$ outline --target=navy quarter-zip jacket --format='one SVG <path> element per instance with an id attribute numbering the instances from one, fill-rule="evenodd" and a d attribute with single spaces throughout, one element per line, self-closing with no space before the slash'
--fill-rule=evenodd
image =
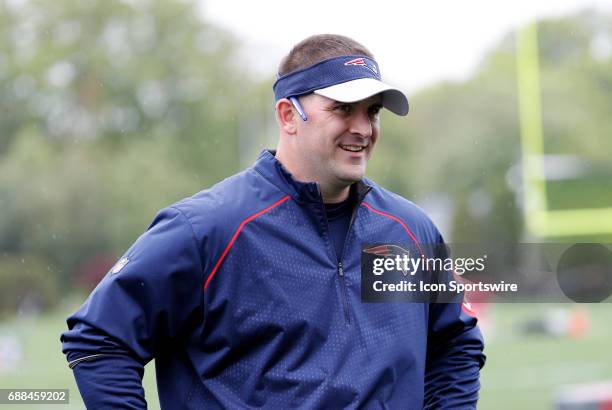
<path id="1" fill-rule="evenodd" d="M 68 319 L 68 330 L 62 336 L 63 348 L 88 408 L 145 408 L 146 404 L 141 383 L 144 364 L 155 358 L 159 398 L 163 409 L 202 409 L 301 408 L 314 409 L 365 408 L 370 409 L 475 408 L 478 396 L 480 368 L 484 365 L 483 340 L 474 316 L 460 304 L 393 303 L 361 303 L 360 258 L 363 244 L 396 243 L 422 251 L 426 244 L 441 244 L 442 237 L 423 211 L 409 201 L 365 179 L 356 186 L 358 198 L 341 255 L 337 255 L 330 240 L 324 206 L 316 183 L 295 182 L 270 151 L 263 151 L 254 166 L 160 212 L 150 226 L 95 289 L 80 309 Z"/>

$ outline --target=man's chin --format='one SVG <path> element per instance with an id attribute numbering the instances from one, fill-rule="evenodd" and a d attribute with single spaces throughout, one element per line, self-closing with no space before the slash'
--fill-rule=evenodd
<path id="1" fill-rule="evenodd" d="M 365 172 L 361 171 L 356 171 L 352 172 L 346 172 L 342 174 L 339 175 L 339 179 L 344 183 L 347 185 L 349 185 L 362 180 L 365 175 Z"/>

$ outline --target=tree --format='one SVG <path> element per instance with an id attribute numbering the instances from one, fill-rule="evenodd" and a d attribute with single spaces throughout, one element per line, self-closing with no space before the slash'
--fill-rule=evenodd
<path id="1" fill-rule="evenodd" d="M 229 35 L 200 18 L 196 1 L 110 1 L 94 0 L 82 2 L 60 1 L 51 3 L 39 1 L 23 2 L 0 1 L 0 127 L 0 203 L 3 213 L 0 223 L 0 244 L 4 257 L 42 255 L 50 261 L 51 269 L 63 283 L 74 284 L 85 262 L 99 254 L 120 255 L 151 221 L 156 210 L 217 181 L 238 169 L 238 131 L 235 118 L 245 105 L 241 98 L 251 87 L 236 56 L 236 41 Z"/>

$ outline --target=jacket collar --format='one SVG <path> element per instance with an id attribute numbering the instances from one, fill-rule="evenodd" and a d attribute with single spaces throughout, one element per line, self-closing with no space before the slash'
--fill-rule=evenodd
<path id="1" fill-rule="evenodd" d="M 255 163 L 253 168 L 265 178 L 291 197 L 298 202 L 315 202 L 322 203 L 319 184 L 315 182 L 302 182 L 295 179 L 293 177 L 276 158 L 274 150 L 263 150 Z M 361 202 L 365 196 L 372 188 L 363 180 L 354 184 L 354 189 L 357 195 L 358 202 Z"/>

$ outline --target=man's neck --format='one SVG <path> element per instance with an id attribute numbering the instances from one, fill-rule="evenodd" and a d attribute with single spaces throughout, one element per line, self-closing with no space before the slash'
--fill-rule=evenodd
<path id="1" fill-rule="evenodd" d="M 304 174 L 298 169 L 290 165 L 293 163 L 290 159 L 286 157 L 284 150 L 279 148 L 276 153 L 276 158 L 291 175 L 297 180 L 301 182 L 315 182 L 319 183 L 322 198 L 324 203 L 338 203 L 347 199 L 350 192 L 350 185 L 344 185 L 338 186 L 336 185 L 323 183 L 315 178 L 310 177 Z"/>
<path id="2" fill-rule="evenodd" d="M 350 193 L 350 186 L 346 186 L 342 188 L 335 188 L 326 187 L 322 184 L 320 184 L 321 190 L 322 199 L 325 204 L 330 204 L 342 202 L 348 198 Z"/>

